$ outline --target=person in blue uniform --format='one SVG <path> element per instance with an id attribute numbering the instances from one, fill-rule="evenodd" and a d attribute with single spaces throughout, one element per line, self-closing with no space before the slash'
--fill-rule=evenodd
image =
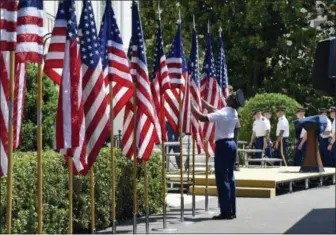
<path id="1" fill-rule="evenodd" d="M 320 134 L 319 139 L 319 149 L 323 166 L 326 167 L 331 167 L 332 165 L 331 159 L 330 156 L 330 151 L 328 151 L 328 146 L 332 139 L 332 134 L 331 136 L 332 130 L 332 124 L 330 120 L 327 115 L 328 111 L 329 110 L 325 108 L 321 108 L 320 110 L 319 108 L 320 115 L 325 116 L 327 119 L 327 126 L 324 132 L 325 133 Z"/>
<path id="2" fill-rule="evenodd" d="M 276 158 L 278 158 L 283 160 L 285 166 L 288 166 L 288 158 L 287 153 L 289 142 L 289 123 L 285 115 L 285 109 L 283 106 L 279 106 L 278 108 L 277 106 L 277 110 L 276 114 L 278 118 L 276 133 L 277 138 L 273 146 L 274 146 L 274 150 L 273 155 Z"/>
<path id="3" fill-rule="evenodd" d="M 234 167 L 237 149 L 234 139 L 234 130 L 238 120 L 238 112 L 235 110 L 244 105 L 244 96 L 242 91 L 238 90 L 228 96 L 226 100 L 227 106 L 218 110 L 203 100 L 202 99 L 203 107 L 207 109 L 209 113 L 205 115 L 198 110 L 194 104 L 192 104 L 192 110 L 201 122 L 213 122 L 216 124 L 215 137 L 215 174 L 220 210 L 220 214 L 212 218 L 215 219 L 232 219 L 236 218 L 236 187 L 234 173 Z"/>
<path id="4" fill-rule="evenodd" d="M 253 123 L 252 133 L 251 140 L 249 146 L 249 148 L 251 148 L 254 142 L 255 149 L 260 150 L 262 150 L 263 152 L 259 152 L 255 154 L 256 158 L 261 159 L 267 146 L 267 142 L 269 134 L 269 129 L 267 126 L 266 119 L 263 117 L 260 109 L 256 109 L 253 113 L 254 113 L 254 117 L 255 121 Z"/>
<path id="5" fill-rule="evenodd" d="M 306 142 L 307 138 L 307 133 L 305 129 L 303 128 L 297 128 L 295 131 L 295 151 L 294 162 L 294 166 L 301 166 L 305 157 Z M 297 120 L 299 120 L 305 118 L 305 114 L 306 110 L 305 108 L 298 108 L 296 112 Z"/>
<path id="6" fill-rule="evenodd" d="M 330 116 L 333 120 L 332 125 L 332 138 L 330 142 L 328 147 L 328 151 L 330 151 L 330 156 L 333 168 L 334 167 L 336 167 L 336 120 L 335 122 L 336 116 L 336 106 L 334 106 L 330 108 Z"/>
<path id="7" fill-rule="evenodd" d="M 270 137 L 271 129 L 271 120 L 272 114 L 270 110 L 266 109 L 265 111 L 264 109 L 263 115 L 265 119 L 266 124 L 266 128 L 269 130 L 269 134 L 267 140 L 267 146 L 265 150 L 265 156 L 269 158 L 272 158 L 272 150 L 271 152 L 272 142 Z"/>

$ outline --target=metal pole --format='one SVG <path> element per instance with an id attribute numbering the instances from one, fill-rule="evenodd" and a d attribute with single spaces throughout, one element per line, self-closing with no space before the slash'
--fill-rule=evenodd
<path id="1" fill-rule="evenodd" d="M 145 188 L 145 204 L 146 220 L 146 234 L 149 234 L 149 213 L 148 196 L 148 186 L 149 188 L 148 181 L 148 168 L 147 161 L 144 161 L 144 175 L 145 179 L 143 180 L 145 180 L 144 184 Z"/>
<path id="2" fill-rule="evenodd" d="M 193 137 L 192 144 L 192 153 L 193 157 L 192 168 L 193 169 L 192 172 L 192 180 L 193 178 L 192 185 L 192 216 L 195 216 L 196 215 L 195 210 L 196 210 L 195 208 L 196 204 L 195 195 L 195 140 Z"/>
<path id="3" fill-rule="evenodd" d="M 188 166 L 187 167 L 188 173 L 187 178 L 188 176 L 187 180 L 188 184 L 186 185 L 188 185 L 188 189 L 189 189 L 190 175 L 190 139 L 188 135 L 188 141 L 187 145 L 188 143 L 187 152 L 188 152 L 187 159 Z"/>
<path id="4" fill-rule="evenodd" d="M 137 187 L 136 189 L 137 183 L 137 153 L 136 134 L 136 112 L 137 114 L 136 107 L 136 85 L 135 83 L 134 96 L 134 102 L 133 106 L 134 112 L 134 121 L 133 142 L 133 150 L 134 154 L 133 163 L 133 233 L 136 234 L 137 232 Z"/>
<path id="5" fill-rule="evenodd" d="M 91 232 L 93 235 L 96 231 L 95 224 L 95 186 L 94 171 L 94 167 L 92 166 L 90 170 L 90 193 L 91 215 Z"/>
<path id="6" fill-rule="evenodd" d="M 179 119 L 179 129 L 180 147 L 180 184 L 181 202 L 181 222 L 184 222 L 184 197 L 183 174 L 183 151 L 182 132 L 182 93 L 181 88 L 179 91 L 179 108 L 180 112 Z"/>
<path id="7" fill-rule="evenodd" d="M 68 172 L 69 190 L 69 209 L 68 214 L 69 220 L 68 233 L 71 234 L 73 233 L 73 164 L 72 159 L 70 156 L 68 159 Z"/>
<path id="8" fill-rule="evenodd" d="M 112 234 L 116 234 L 116 186 L 116 162 L 114 150 L 114 143 L 115 145 L 113 129 L 114 128 L 113 117 L 113 88 L 112 83 L 111 81 L 109 85 L 110 95 L 110 124 L 111 128 L 110 133 L 110 149 L 112 174 Z"/>
<path id="9" fill-rule="evenodd" d="M 43 103 L 42 94 L 42 89 L 43 85 L 42 80 L 43 73 L 42 66 L 42 61 L 41 64 L 38 64 L 38 75 L 37 82 L 38 86 L 37 95 L 37 162 L 37 170 L 38 168 L 37 177 L 37 188 L 38 194 L 37 192 L 38 200 L 38 233 L 41 234 L 43 233 L 43 159 L 42 155 L 43 151 L 42 140 L 43 139 L 42 134 L 42 107 Z"/>
<path id="10" fill-rule="evenodd" d="M 7 200 L 6 217 L 7 233 L 10 234 L 11 232 L 12 207 L 12 197 L 13 175 L 13 115 L 14 93 L 14 87 L 15 65 L 15 55 L 14 51 L 10 51 L 10 81 L 9 102 L 8 106 L 9 110 L 8 123 L 8 165 L 7 188 Z"/>
<path id="11" fill-rule="evenodd" d="M 165 146 L 164 141 L 162 141 L 162 184 L 163 184 L 162 188 L 162 192 L 163 208 L 163 229 L 166 229 L 167 226 L 166 221 L 166 180 L 165 161 L 166 161 Z"/>
<path id="12" fill-rule="evenodd" d="M 206 180 L 205 195 L 205 211 L 208 212 L 208 179 L 209 163 L 209 157 L 206 153 L 206 176 L 205 174 Z M 209 149 L 208 143 L 210 142 L 206 142 L 206 147 L 207 151 L 206 151 L 208 154 L 208 147 Z"/>

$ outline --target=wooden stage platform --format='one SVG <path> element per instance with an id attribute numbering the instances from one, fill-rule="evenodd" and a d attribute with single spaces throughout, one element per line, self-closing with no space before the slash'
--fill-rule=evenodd
<path id="1" fill-rule="evenodd" d="M 299 173 L 299 167 L 283 167 L 259 168 L 253 167 L 255 168 L 240 168 L 240 171 L 235 172 L 236 184 L 237 188 L 236 192 L 238 197 L 250 197 L 271 198 L 276 196 L 279 189 L 286 189 L 290 192 L 292 192 L 294 187 L 298 187 L 306 189 L 313 185 L 323 186 L 323 184 L 335 184 L 336 176 L 335 168 L 324 168 L 326 172 L 318 173 Z M 198 195 L 204 195 L 206 182 L 205 176 L 205 172 L 198 171 L 195 180 L 195 193 Z M 212 196 L 217 196 L 217 191 L 215 181 L 215 174 L 209 174 L 208 185 L 208 194 Z M 177 172 L 173 174 L 168 174 L 167 179 L 168 183 L 173 183 L 180 184 L 180 176 Z M 187 182 L 188 175 L 184 174 L 184 182 L 185 187 L 189 187 L 189 192 L 192 192 L 191 182 L 192 178 L 190 172 L 189 176 L 190 182 Z"/>

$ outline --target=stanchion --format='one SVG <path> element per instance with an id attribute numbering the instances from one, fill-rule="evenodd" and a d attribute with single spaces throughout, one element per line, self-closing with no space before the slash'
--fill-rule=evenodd
<path id="1" fill-rule="evenodd" d="M 69 221 L 68 229 L 68 233 L 71 234 L 73 233 L 73 165 L 72 158 L 70 157 L 68 157 L 68 174 L 69 192 L 69 209 L 68 213 Z"/>
<path id="2" fill-rule="evenodd" d="M 96 231 L 95 224 L 95 186 L 94 171 L 94 167 L 92 166 L 90 170 L 90 203 L 91 209 L 90 207 L 91 213 L 91 232 L 93 235 Z"/>
<path id="3" fill-rule="evenodd" d="M 112 227 L 112 234 L 116 234 L 116 186 L 116 165 L 115 167 L 116 162 L 114 150 L 114 135 L 113 130 L 114 126 L 113 117 L 113 88 L 112 83 L 111 81 L 109 85 L 110 95 L 110 124 L 111 128 L 110 133 L 110 153 L 111 157 L 112 181 Z"/>
<path id="4" fill-rule="evenodd" d="M 181 205 L 181 222 L 184 222 L 184 187 L 183 182 L 184 184 L 183 169 L 183 149 L 182 130 L 182 91 L 180 88 L 179 93 L 179 108 L 180 112 L 179 119 L 179 131 L 180 149 L 180 183 Z"/>
<path id="5" fill-rule="evenodd" d="M 136 125 L 137 127 L 136 116 L 137 111 L 136 108 L 136 85 L 135 83 L 134 96 L 134 105 L 133 103 L 134 121 L 133 142 L 133 151 L 134 155 L 133 162 L 133 234 L 136 234 L 137 232 L 137 186 L 137 153 L 136 134 Z"/>
<path id="6" fill-rule="evenodd" d="M 208 212 L 208 180 L 209 164 L 209 157 L 207 153 L 206 156 L 206 172 L 205 179 L 206 177 L 205 181 L 206 179 L 205 194 L 205 211 Z M 210 142 L 206 142 L 206 146 L 207 152 L 208 154 L 208 143 Z"/>
<path id="7" fill-rule="evenodd" d="M 9 110 L 8 123 L 8 164 L 7 185 L 7 198 L 6 217 L 7 233 L 10 234 L 11 232 L 12 209 L 12 197 L 13 175 L 13 116 L 14 94 L 14 87 L 15 65 L 15 55 L 14 51 L 10 51 L 10 84 L 9 89 L 10 87 L 9 96 L 9 102 L 8 106 Z"/>
<path id="8" fill-rule="evenodd" d="M 37 185 L 38 207 L 38 233 L 41 234 L 43 233 L 43 172 L 42 141 L 42 101 L 43 103 L 42 94 L 42 85 L 43 87 L 42 80 L 43 72 L 42 67 L 42 63 L 38 65 L 38 72 L 37 85 L 38 83 L 37 92 L 37 162 L 37 167 L 38 171 L 37 178 Z"/>
<path id="9" fill-rule="evenodd" d="M 193 137 L 192 144 L 192 170 L 193 168 L 192 173 L 192 180 L 193 178 L 192 183 L 192 216 L 195 216 L 196 214 L 196 206 L 195 189 L 195 146 L 196 148 L 195 144 L 195 140 Z"/>
<path id="10" fill-rule="evenodd" d="M 149 188 L 148 181 L 148 166 L 147 161 L 144 161 L 144 176 L 145 180 L 144 184 L 145 190 L 145 205 L 146 221 L 146 234 L 149 234 L 149 213 L 148 196 L 148 186 Z"/>

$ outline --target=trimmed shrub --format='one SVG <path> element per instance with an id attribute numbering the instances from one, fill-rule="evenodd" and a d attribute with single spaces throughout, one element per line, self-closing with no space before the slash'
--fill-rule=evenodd
<path id="1" fill-rule="evenodd" d="M 44 233 L 68 233 L 68 172 L 65 166 L 63 157 L 53 151 L 45 151 L 43 159 L 44 163 L 43 176 L 43 201 L 44 205 L 43 212 Z M 36 195 L 37 189 L 36 178 L 37 168 L 36 153 L 28 152 L 30 153 L 16 152 L 14 156 L 14 174 L 12 222 L 12 233 L 37 233 L 37 199 Z M 96 226 L 97 230 L 101 230 L 111 226 L 111 196 L 112 192 L 111 187 L 111 169 L 109 149 L 105 147 L 100 153 L 97 162 L 94 166 L 95 176 L 95 186 Z M 116 209 L 118 222 L 132 217 L 133 193 L 133 183 L 132 178 L 133 172 L 132 161 L 121 156 L 120 151 L 116 150 L 116 157 L 117 161 L 116 168 Z M 90 214 L 90 197 L 89 174 L 86 176 L 75 176 L 73 182 L 74 187 L 73 192 L 73 220 L 74 232 L 79 233 L 83 233 L 90 232 L 91 223 Z M 161 211 L 162 204 L 161 160 L 160 154 L 153 154 L 148 164 L 149 186 L 149 207 L 150 213 L 156 213 Z M 138 164 L 137 174 L 138 212 L 141 216 L 145 211 L 144 204 L 144 175 L 143 164 Z M 3 233 L 5 228 L 6 198 L 6 177 L 2 177 L 1 180 L 1 232 Z"/>
<path id="2" fill-rule="evenodd" d="M 276 106 L 284 106 L 285 108 L 286 118 L 288 119 L 290 126 L 290 144 L 294 141 L 295 134 L 294 130 L 295 128 L 293 122 L 296 118 L 296 109 L 302 106 L 297 102 L 293 99 L 287 96 L 282 94 L 270 93 L 266 93 L 257 95 L 251 98 L 246 102 L 245 106 L 239 109 L 239 119 L 241 124 L 241 128 L 239 132 L 239 139 L 241 140 L 250 141 L 251 136 L 252 132 L 253 118 L 253 114 L 252 110 L 258 108 L 263 110 L 268 109 L 272 112 L 271 125 L 271 140 L 274 141 L 276 140 L 276 128 L 278 120 L 276 113 Z M 289 157 L 293 154 L 289 153 Z"/>

